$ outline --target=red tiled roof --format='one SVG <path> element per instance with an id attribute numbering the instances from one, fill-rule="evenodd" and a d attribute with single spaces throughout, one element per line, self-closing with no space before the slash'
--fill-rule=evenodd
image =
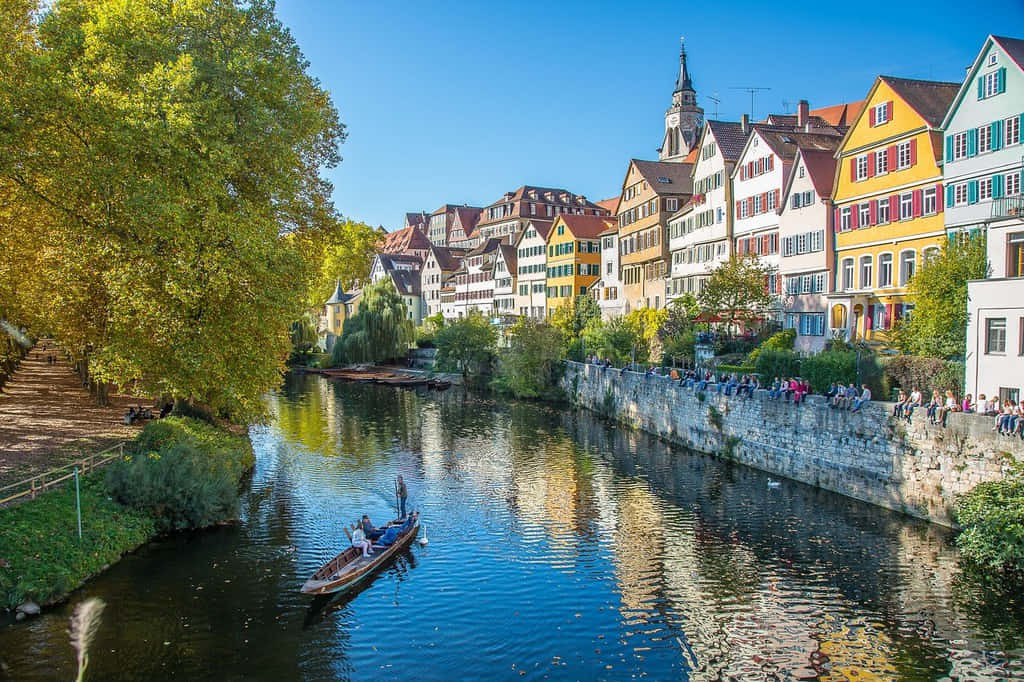
<path id="1" fill-rule="evenodd" d="M 607 199 L 596 202 L 597 206 L 609 211 L 611 214 L 615 214 L 617 212 L 617 208 L 620 198 L 619 196 L 615 196 Z"/>
<path id="2" fill-rule="evenodd" d="M 411 226 L 385 235 L 384 242 L 381 248 L 381 252 L 393 254 L 404 253 L 413 250 L 428 250 L 431 243 L 423 233 L 414 226 Z"/>
<path id="3" fill-rule="evenodd" d="M 864 100 L 854 102 L 837 104 L 809 111 L 810 116 L 816 116 L 822 119 L 830 125 L 835 126 L 849 126 L 859 113 L 863 106 Z"/>
<path id="4" fill-rule="evenodd" d="M 698 159 L 698 148 L 696 147 L 691 150 L 687 156 L 683 159 L 683 163 L 691 164 L 695 163 Z"/>
<path id="5" fill-rule="evenodd" d="M 826 198 L 831 198 L 836 161 L 834 151 L 805 149 L 801 148 L 800 153 L 804 160 L 804 164 L 819 197 Z"/>
<path id="6" fill-rule="evenodd" d="M 573 235 L 578 238 L 595 238 L 603 232 L 617 224 L 617 220 L 609 217 L 597 216 L 587 216 L 571 214 L 565 214 L 558 217 L 555 222 L 562 221 L 568 228 Z"/>

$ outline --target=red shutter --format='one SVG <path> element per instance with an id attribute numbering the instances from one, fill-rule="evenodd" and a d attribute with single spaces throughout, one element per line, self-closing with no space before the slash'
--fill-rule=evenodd
<path id="1" fill-rule="evenodd" d="M 900 200 L 898 194 L 895 194 L 890 197 L 890 223 L 894 223 L 900 221 Z"/>
<path id="2" fill-rule="evenodd" d="M 912 166 L 916 165 L 917 159 L 917 139 L 910 139 L 910 165 Z"/>
<path id="3" fill-rule="evenodd" d="M 870 107 L 869 112 L 869 127 L 875 127 L 876 125 L 875 114 L 876 112 L 874 107 Z"/>
<path id="4" fill-rule="evenodd" d="M 782 278 L 781 274 L 777 274 L 776 277 L 776 286 L 775 291 L 777 292 L 781 292 L 782 282 Z"/>
<path id="5" fill-rule="evenodd" d="M 745 179 L 745 167 L 741 165 L 740 170 L 740 179 L 741 181 Z"/>
<path id="6" fill-rule="evenodd" d="M 942 213 L 944 206 L 944 200 L 945 200 L 942 183 L 938 183 L 936 186 L 936 209 L 938 213 Z"/>
<path id="7" fill-rule="evenodd" d="M 867 314 L 865 320 L 865 330 L 870 331 L 873 326 L 873 322 L 874 304 L 869 304 L 867 307 Z"/>
<path id="8" fill-rule="evenodd" d="M 850 217 L 850 223 L 851 229 L 858 229 L 858 204 L 852 204 L 850 208 L 851 212 Z"/>
<path id="9" fill-rule="evenodd" d="M 738 219 L 740 215 L 740 202 L 739 200 L 735 200 L 735 215 Z"/>
<path id="10" fill-rule="evenodd" d="M 897 304 L 893 304 L 893 320 L 894 322 L 898 320 L 902 319 L 903 304 L 895 303 Z"/>
<path id="11" fill-rule="evenodd" d="M 850 178 L 851 182 L 856 182 L 856 158 L 850 158 Z"/>
<path id="12" fill-rule="evenodd" d="M 897 156 L 897 149 L 895 145 L 894 145 L 887 148 L 886 152 L 887 152 L 888 161 L 887 165 L 889 173 L 896 170 Z"/>
<path id="13" fill-rule="evenodd" d="M 755 165 L 753 161 L 748 162 L 748 176 L 752 177 L 755 173 Z"/>
<path id="14" fill-rule="evenodd" d="M 775 196 L 775 202 L 776 210 L 780 209 L 780 191 L 781 190 L 778 189 L 774 190 Z"/>
<path id="15" fill-rule="evenodd" d="M 875 162 L 876 152 L 869 152 L 867 156 L 868 163 L 867 174 L 868 178 L 874 177 L 875 173 Z"/>
<path id="16" fill-rule="evenodd" d="M 893 102 L 889 100 L 886 104 L 886 121 L 893 121 Z"/>
<path id="17" fill-rule="evenodd" d="M 834 212 L 834 232 L 839 234 L 841 225 L 840 209 L 835 207 Z"/>
<path id="18" fill-rule="evenodd" d="M 768 194 L 766 193 L 762 193 L 762 197 L 761 201 L 762 209 L 763 212 L 767 212 L 767 200 Z"/>
<path id="19" fill-rule="evenodd" d="M 893 304 L 890 303 L 885 305 L 885 310 L 884 329 L 891 329 L 892 324 Z"/>
<path id="20" fill-rule="evenodd" d="M 774 166 L 774 157 L 769 155 L 768 160 L 768 168 L 769 170 L 773 170 Z"/>
<path id="21" fill-rule="evenodd" d="M 912 193 L 912 214 L 914 218 L 920 217 L 922 213 L 922 190 L 914 190 Z"/>
<path id="22" fill-rule="evenodd" d="M 746 199 L 747 203 L 747 214 L 748 216 L 753 215 L 753 197 L 749 197 Z"/>
<path id="23" fill-rule="evenodd" d="M 873 226 L 877 225 L 877 200 L 872 199 L 869 203 L 870 225 Z"/>

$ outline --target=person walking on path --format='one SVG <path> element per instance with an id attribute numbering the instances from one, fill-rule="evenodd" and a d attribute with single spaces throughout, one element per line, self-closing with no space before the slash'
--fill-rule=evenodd
<path id="1" fill-rule="evenodd" d="M 408 494 L 407 488 L 402 476 L 400 474 L 397 478 L 396 489 L 396 493 L 400 503 L 400 518 L 406 518 L 406 505 Z"/>

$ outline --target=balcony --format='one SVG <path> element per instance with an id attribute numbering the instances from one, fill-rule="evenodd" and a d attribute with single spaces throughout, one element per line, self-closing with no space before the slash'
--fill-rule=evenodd
<path id="1" fill-rule="evenodd" d="M 991 216 L 994 218 L 1024 218 L 1024 195 L 1016 195 L 1014 196 L 1003 197 L 992 200 Z"/>

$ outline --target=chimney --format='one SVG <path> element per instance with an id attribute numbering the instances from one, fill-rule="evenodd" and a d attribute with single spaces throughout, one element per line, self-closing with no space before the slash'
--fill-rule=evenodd
<path id="1" fill-rule="evenodd" d="M 749 131 L 749 118 L 748 114 L 744 113 L 741 117 L 740 123 L 742 132 L 746 135 Z"/>
<path id="2" fill-rule="evenodd" d="M 802 128 L 807 126 L 809 119 L 809 104 L 807 100 L 801 99 L 798 104 L 797 117 L 797 125 Z"/>

